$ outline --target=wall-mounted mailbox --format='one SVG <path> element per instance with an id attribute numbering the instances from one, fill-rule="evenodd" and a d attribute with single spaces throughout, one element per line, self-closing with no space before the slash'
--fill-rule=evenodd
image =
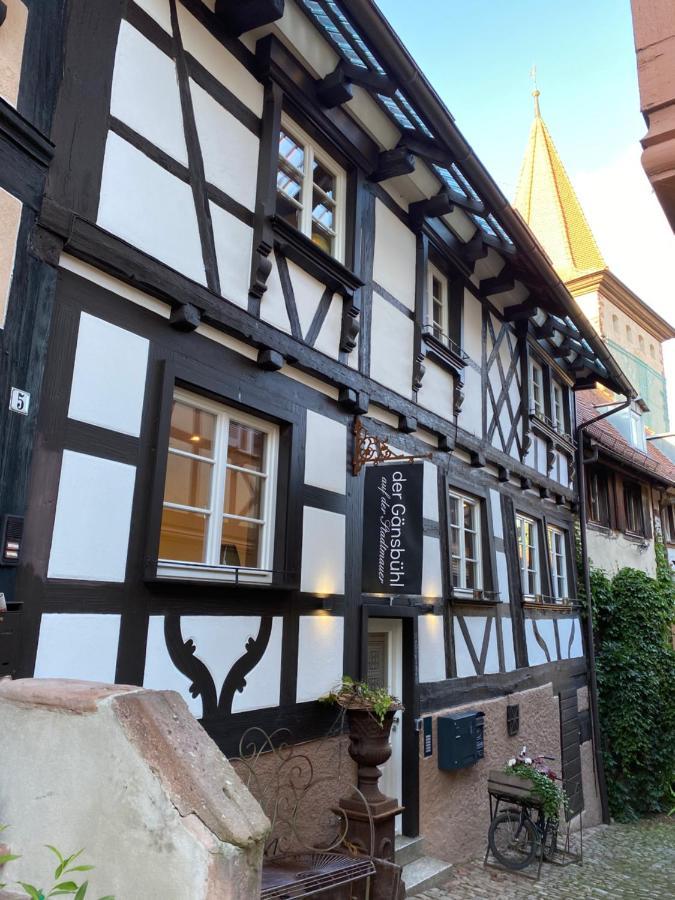
<path id="1" fill-rule="evenodd" d="M 452 771 L 467 767 L 474 764 L 484 756 L 484 713 L 480 711 L 468 711 L 462 713 L 447 715 L 438 717 L 438 765 L 441 770 Z"/>

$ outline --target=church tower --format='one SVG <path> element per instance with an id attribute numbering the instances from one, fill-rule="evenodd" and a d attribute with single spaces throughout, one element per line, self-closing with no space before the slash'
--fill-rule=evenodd
<path id="1" fill-rule="evenodd" d="M 547 127 L 541 115 L 539 103 L 540 92 L 534 89 L 534 117 L 521 169 L 514 205 L 545 249 L 559 275 L 639 393 L 649 410 L 644 416 L 645 425 L 655 434 L 669 431 L 668 414 L 662 343 L 675 337 L 675 330 L 611 272 L 607 266 Z"/>

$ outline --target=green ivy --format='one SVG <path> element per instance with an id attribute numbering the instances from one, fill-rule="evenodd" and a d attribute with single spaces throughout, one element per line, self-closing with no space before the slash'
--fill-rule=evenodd
<path id="1" fill-rule="evenodd" d="M 663 546 L 657 543 L 657 579 L 652 579 L 643 572 L 628 568 L 620 570 L 611 581 L 599 570 L 591 569 L 594 629 L 596 641 L 599 710 L 610 811 L 618 820 L 629 820 L 645 814 L 666 810 L 675 771 L 675 657 L 670 640 L 670 629 L 675 613 L 675 590 Z"/>

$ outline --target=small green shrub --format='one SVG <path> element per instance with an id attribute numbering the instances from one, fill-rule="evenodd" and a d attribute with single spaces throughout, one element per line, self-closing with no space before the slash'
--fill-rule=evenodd
<path id="1" fill-rule="evenodd" d="M 388 712 L 401 709 L 402 707 L 398 699 L 387 692 L 384 688 L 372 687 L 364 682 L 356 682 L 350 677 L 345 675 L 340 683 L 324 697 L 320 698 L 323 703 L 336 704 L 346 709 L 367 709 L 382 727 L 385 716 Z"/>
<path id="2" fill-rule="evenodd" d="M 73 874 L 91 871 L 95 866 L 83 864 L 74 864 L 84 851 L 80 850 L 68 857 L 64 857 L 55 846 L 47 845 L 48 849 L 56 856 L 58 862 L 54 872 L 54 883 L 50 889 L 39 888 L 27 882 L 20 881 L 16 882 L 31 900 L 47 900 L 47 898 L 72 895 L 75 900 L 85 900 L 88 889 L 88 880 L 78 884 L 73 878 Z M 13 854 L 0 855 L 0 867 L 6 863 L 21 857 Z M 114 900 L 113 895 L 107 895 L 99 900 Z M 6 883 L 0 883 L 0 889 L 6 887 Z M 0 832 L 4 831 L 7 826 L 0 826 Z"/>

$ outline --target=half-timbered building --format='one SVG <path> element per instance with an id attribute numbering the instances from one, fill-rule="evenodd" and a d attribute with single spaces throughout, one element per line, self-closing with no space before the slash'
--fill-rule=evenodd
<path id="1" fill-rule="evenodd" d="M 385 786 L 406 806 L 399 827 L 450 859 L 472 854 L 485 835 L 484 766 L 500 763 L 520 743 L 561 758 L 568 786 L 582 784 L 589 809 L 596 803 L 589 738 L 586 643 L 578 609 L 574 545 L 576 389 L 599 382 L 627 397 L 635 393 L 553 270 L 542 249 L 478 160 L 445 107 L 372 0 L 107 0 L 67 0 L 62 34 L 46 31 L 64 57 L 49 137 L 56 146 L 37 220 L 30 220 L 32 252 L 53 276 L 45 373 L 33 398 L 38 418 L 26 506 L 5 510 L 26 517 L 11 598 L 23 603 L 20 636 L 10 665 L 17 676 L 62 676 L 176 689 L 225 752 L 232 755 L 246 726 L 291 727 L 298 741 L 324 734 L 335 714 L 315 702 L 345 673 L 385 684 L 404 701 Z M 365 450 L 375 453 L 423 457 L 422 586 L 416 594 L 362 592 Z M 422 752 L 423 720 L 460 709 L 485 713 L 485 760 L 453 774 L 439 770 L 435 729 L 427 757 Z"/>

